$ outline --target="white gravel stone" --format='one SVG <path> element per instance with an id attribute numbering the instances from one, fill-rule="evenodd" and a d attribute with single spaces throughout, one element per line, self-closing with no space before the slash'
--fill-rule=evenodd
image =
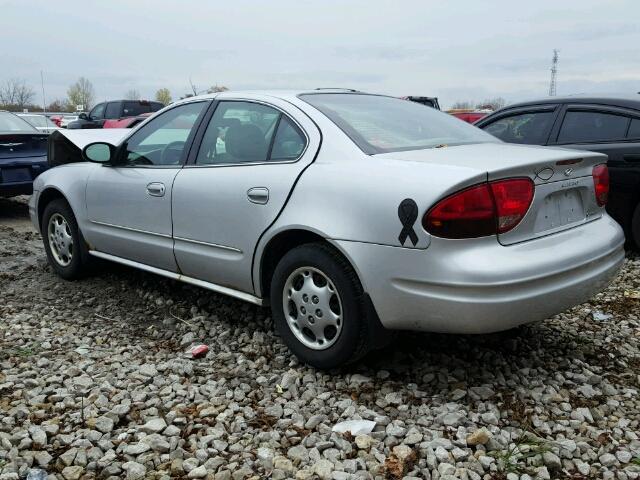
<path id="1" fill-rule="evenodd" d="M 609 480 L 640 480 L 634 460 L 640 448 L 640 379 L 637 370 L 640 353 L 640 255 L 629 252 L 613 284 L 586 303 L 537 324 L 490 336 L 466 336 L 399 333 L 398 342 L 358 363 L 357 370 L 320 371 L 299 363 L 274 332 L 270 312 L 191 286 L 133 270 L 106 269 L 72 284 L 57 278 L 45 264 L 41 241 L 28 222 L 26 199 L 0 200 L 0 313 L 0 433 L 1 478 L 25 478 L 35 467 L 52 472 L 48 480 L 71 478 L 202 478 L 223 480 L 274 479 L 382 479 L 390 457 L 412 459 L 399 477 L 447 480 L 502 478 L 548 480 L 572 474 Z M 362 420 L 375 422 L 372 432 L 354 437 L 331 431 L 337 423 Z M 193 359 L 184 351 L 198 341 L 210 347 L 206 357 Z M 607 321 L 593 321 L 594 310 L 610 316 Z M 509 453 L 521 441 L 522 455 Z M 510 455 L 508 472 L 503 460 Z"/>

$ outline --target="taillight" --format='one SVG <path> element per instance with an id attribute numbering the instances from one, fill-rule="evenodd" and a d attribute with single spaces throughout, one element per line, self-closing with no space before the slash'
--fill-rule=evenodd
<path id="1" fill-rule="evenodd" d="M 534 183 L 529 178 L 517 178 L 513 179 L 500 180 L 473 186 L 449 196 L 439 202 L 426 213 L 422 221 L 424 229 L 435 236 L 451 239 L 473 238 L 508 232 L 520 222 L 528 210 L 533 198 L 534 190 Z"/>
<path id="2" fill-rule="evenodd" d="M 489 184 L 491 188 L 496 206 L 497 218 L 497 233 L 505 233 L 514 228 L 522 219 L 528 210 L 533 198 L 534 188 L 533 182 L 527 178 L 519 178 L 492 182 Z"/>
<path id="3" fill-rule="evenodd" d="M 609 188 L 609 175 L 608 168 L 606 164 L 600 164 L 595 166 L 594 167 L 592 173 L 594 184 L 595 193 L 596 201 L 599 206 L 605 206 L 608 200 Z"/>

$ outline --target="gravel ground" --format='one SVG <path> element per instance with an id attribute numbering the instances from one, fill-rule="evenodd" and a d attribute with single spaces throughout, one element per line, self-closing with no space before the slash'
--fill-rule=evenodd
<path id="1" fill-rule="evenodd" d="M 0 201 L 0 479 L 33 478 L 68 479 L 88 478 L 341 479 L 357 478 L 496 479 L 640 479 L 640 276 L 640 257 L 630 256 L 614 285 L 588 303 L 541 323 L 506 334 L 487 336 L 401 335 L 393 345 L 344 370 L 326 373 L 300 365 L 274 335 L 268 311 L 202 290 L 123 267 L 105 265 L 99 275 L 74 283 L 64 282 L 48 269 L 40 239 L 28 222 L 25 199 Z M 369 434 L 333 433 L 336 423 L 356 419 L 373 420 L 376 428 Z M 205 358 L 192 360 L 183 353 L 193 342 L 205 342 L 211 349 Z"/>

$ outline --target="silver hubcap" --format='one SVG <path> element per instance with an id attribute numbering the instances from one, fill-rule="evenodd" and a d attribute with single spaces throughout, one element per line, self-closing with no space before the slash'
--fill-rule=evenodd
<path id="1" fill-rule="evenodd" d="M 316 350 L 323 350 L 333 345 L 339 337 L 343 324 L 341 299 L 332 281 L 321 270 L 311 267 L 301 267 L 291 273 L 285 284 L 283 294 L 283 311 L 289 327 L 297 339 L 307 347 Z"/>
<path id="2" fill-rule="evenodd" d="M 53 257 L 60 266 L 67 266 L 71 263 L 73 255 L 73 238 L 68 224 L 66 220 L 62 215 L 56 213 L 50 217 L 48 228 L 48 238 L 51 251 Z"/>

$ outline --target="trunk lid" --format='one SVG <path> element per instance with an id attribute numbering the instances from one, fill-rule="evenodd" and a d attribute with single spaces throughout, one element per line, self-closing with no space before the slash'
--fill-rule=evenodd
<path id="1" fill-rule="evenodd" d="M 593 166 L 607 162 L 606 154 L 565 149 L 497 143 L 488 143 L 380 154 L 376 156 L 405 161 L 452 166 L 484 172 L 488 181 L 518 177 L 528 177 L 535 183 L 534 197 L 530 207 L 522 221 L 513 229 L 498 236 L 498 241 L 505 246 L 551 234 L 586 223 L 602 216 L 604 208 L 597 205 L 592 174 Z"/>
<path id="2" fill-rule="evenodd" d="M 0 161 L 7 159 L 12 159 L 30 157 L 41 157 L 46 155 L 48 134 L 42 133 L 19 133 L 15 132 L 5 133 L 0 132 Z"/>

